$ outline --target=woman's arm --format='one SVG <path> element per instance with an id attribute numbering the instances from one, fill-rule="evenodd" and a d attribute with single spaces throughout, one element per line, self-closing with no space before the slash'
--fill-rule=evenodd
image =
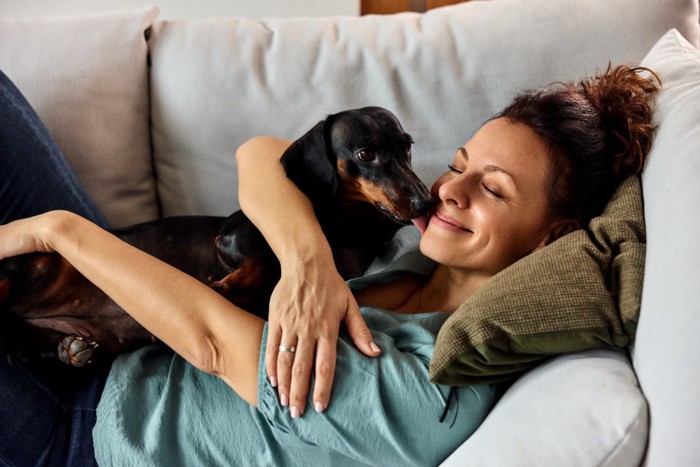
<path id="1" fill-rule="evenodd" d="M 30 252 L 57 252 L 130 314 L 137 321 L 197 368 L 220 377 L 249 403 L 256 405 L 259 354 L 264 321 L 235 306 L 205 285 L 161 261 L 129 245 L 82 217 L 65 211 L 54 211 L 49 213 L 0 226 L 0 259 Z"/>
<path id="2" fill-rule="evenodd" d="M 240 147 L 236 154 L 239 174 L 239 198 L 242 209 L 263 234 L 281 263 L 282 277 L 271 298 L 266 355 L 266 371 L 273 385 L 277 384 L 282 405 L 289 403 L 293 416 L 304 411 L 311 372 L 315 371 L 316 376 L 313 399 L 316 410 L 321 412 L 329 403 L 336 362 L 336 346 L 340 322 L 344 321 L 355 344 L 367 356 L 376 356 L 380 353 L 359 311 L 356 301 L 335 267 L 331 250 L 316 218 L 311 202 L 286 176 L 280 158 L 291 142 L 271 137 L 259 137 L 249 141 Z M 278 352 L 278 345 L 296 345 L 296 353 Z"/>

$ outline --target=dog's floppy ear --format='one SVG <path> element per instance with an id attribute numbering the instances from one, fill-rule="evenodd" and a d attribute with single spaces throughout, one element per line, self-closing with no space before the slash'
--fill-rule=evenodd
<path id="1" fill-rule="evenodd" d="M 331 148 L 330 141 L 330 127 L 332 123 L 330 118 L 320 122 L 290 146 L 282 156 L 281 161 L 288 177 L 307 195 L 314 205 L 329 200 L 336 192 L 338 184 L 337 176 L 336 157 Z"/>

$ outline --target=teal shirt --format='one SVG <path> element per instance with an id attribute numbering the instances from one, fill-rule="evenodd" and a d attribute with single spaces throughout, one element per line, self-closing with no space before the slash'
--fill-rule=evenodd
<path id="1" fill-rule="evenodd" d="M 448 316 L 444 313 L 405 315 L 363 306 L 363 315 L 383 353 L 378 358 L 367 358 L 357 350 L 349 336 L 342 332 L 338 343 L 336 372 L 331 402 L 325 413 L 315 413 L 310 394 L 306 411 L 300 419 L 292 420 L 288 409 L 279 404 L 276 392 L 267 379 L 264 366 L 267 331 L 265 326 L 259 362 L 258 408 L 247 404 L 221 380 L 198 370 L 164 346 L 150 346 L 116 359 L 99 405 L 93 435 L 99 465 L 227 466 L 288 466 L 331 465 L 335 467 L 355 465 L 437 465 L 470 436 L 485 418 L 495 400 L 495 389 L 487 384 L 458 388 L 442 421 L 451 387 L 429 383 L 428 369 L 438 330 Z M 362 278 L 359 283 L 366 283 L 371 278 Z"/>

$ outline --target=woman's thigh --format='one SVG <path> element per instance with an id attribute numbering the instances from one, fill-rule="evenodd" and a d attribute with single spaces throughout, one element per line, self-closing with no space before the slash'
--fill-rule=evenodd
<path id="1" fill-rule="evenodd" d="M 5 74 L 0 71 L 0 225 L 16 219 L 30 216 L 57 209 L 63 209 L 75 212 L 106 228 L 107 222 L 87 194 L 50 134 L 33 109 L 21 93 Z"/>
<path id="2" fill-rule="evenodd" d="M 95 422 L 95 411 L 108 370 L 86 372 L 41 362 L 28 363 L 22 360 L 9 344 L 12 331 L 10 317 L 0 315 L 0 465 L 95 465 L 91 433 Z M 56 209 L 72 210 L 106 228 L 107 222 L 88 196 L 40 119 L 20 92 L 4 74 L 0 71 L 0 224 Z"/>
<path id="3" fill-rule="evenodd" d="M 0 440 L 0 465 L 65 466 L 91 466 L 96 464 L 92 439 L 92 430 L 96 421 L 96 409 L 108 372 L 108 368 L 84 371 L 68 367 L 62 368 L 57 364 L 24 362 L 0 341 Z"/>

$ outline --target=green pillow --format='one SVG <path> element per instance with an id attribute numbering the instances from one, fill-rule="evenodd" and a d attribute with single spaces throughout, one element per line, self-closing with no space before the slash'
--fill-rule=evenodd
<path id="1" fill-rule="evenodd" d="M 453 313 L 440 330 L 430 367 L 431 380 L 438 383 L 456 385 L 498 382 L 517 376 L 545 359 L 558 354 L 612 345 L 624 347 L 633 343 L 639 315 L 644 267 L 646 240 L 641 184 L 638 176 L 631 176 L 621 183 L 601 215 L 591 221 L 588 229 L 573 232 L 517 262 L 499 273 Z"/>

